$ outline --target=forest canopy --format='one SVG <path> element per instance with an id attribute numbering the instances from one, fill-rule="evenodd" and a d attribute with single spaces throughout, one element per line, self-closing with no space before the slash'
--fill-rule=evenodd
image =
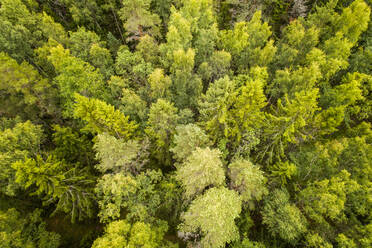
<path id="1" fill-rule="evenodd" d="M 0 246 L 6 248 L 283 248 L 299 247 L 320 248 L 372 248 L 372 45 L 371 0 L 27 0 L 0 0 Z"/>

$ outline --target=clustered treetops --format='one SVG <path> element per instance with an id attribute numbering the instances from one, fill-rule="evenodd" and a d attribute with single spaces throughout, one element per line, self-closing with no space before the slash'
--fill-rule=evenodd
<path id="1" fill-rule="evenodd" d="M 285 248 L 298 247 L 321 248 L 372 248 L 372 43 L 371 0 L 83 0 L 0 0 L 0 247 L 7 248 L 238 248 Z"/>

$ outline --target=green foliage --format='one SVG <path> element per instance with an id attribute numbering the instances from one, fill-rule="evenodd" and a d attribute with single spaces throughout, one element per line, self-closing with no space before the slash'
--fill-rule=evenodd
<path id="1" fill-rule="evenodd" d="M 228 128 L 225 132 L 225 136 L 227 137 L 231 136 L 236 137 L 239 142 L 244 133 L 248 130 L 253 130 L 260 127 L 262 122 L 264 118 L 263 114 L 261 110 L 266 104 L 266 98 L 263 92 L 264 83 L 261 78 L 252 78 L 251 80 L 247 80 L 236 92 L 236 94 L 232 97 L 231 102 L 226 108 L 230 110 L 227 113 L 226 119 L 221 120 L 222 124 L 227 123 Z"/>
<path id="2" fill-rule="evenodd" d="M 56 114 L 56 110 L 54 104 L 55 91 L 51 86 L 47 79 L 44 79 L 31 65 L 26 62 L 19 64 L 5 53 L 0 53 L 0 69 L 1 77 L 0 90 L 1 94 L 0 99 L 0 111 L 9 116 L 12 116 L 14 112 L 31 119 L 37 119 L 49 114 L 50 115 Z"/>
<path id="3" fill-rule="evenodd" d="M 251 241 L 248 239 L 246 238 L 244 239 L 240 242 L 238 242 L 234 243 L 232 247 L 235 248 L 265 248 L 265 245 L 263 243 Z"/>
<path id="4" fill-rule="evenodd" d="M 131 119 L 139 123 L 145 121 L 148 114 L 149 110 L 145 101 L 142 100 L 140 96 L 135 93 L 134 91 L 129 89 L 123 88 L 121 101 L 122 105 L 120 109 L 124 114 L 131 117 Z"/>
<path id="5" fill-rule="evenodd" d="M 15 173 L 11 166 L 14 162 L 18 161 L 22 161 L 27 156 L 32 156 L 39 152 L 40 147 L 43 137 L 44 139 L 42 127 L 33 124 L 29 121 L 22 123 L 18 123 L 12 128 L 5 129 L 0 132 L 0 172 L 1 192 L 10 195 L 15 195 L 16 191 L 19 187 L 15 181 Z"/>
<path id="6" fill-rule="evenodd" d="M 80 59 L 75 57 L 71 56 L 69 50 L 64 49 L 61 45 L 56 46 L 49 49 L 50 54 L 47 58 L 53 65 L 58 75 L 54 78 L 54 82 L 58 87 L 59 93 L 63 101 L 64 109 L 64 115 L 68 117 L 72 117 L 74 101 L 74 94 L 77 93 L 88 95 L 100 99 L 105 99 L 105 94 L 103 77 L 97 69 Z"/>
<path id="7" fill-rule="evenodd" d="M 191 31 L 192 37 L 193 35 L 192 45 L 195 49 L 196 53 L 195 62 L 197 65 L 206 60 L 211 56 L 214 50 L 217 39 L 218 31 L 217 26 L 213 12 L 213 0 L 183 0 L 183 6 L 180 10 L 180 14 L 188 20 L 190 24 Z"/>
<path id="8" fill-rule="evenodd" d="M 288 162 L 290 161 L 287 161 L 283 162 L 279 162 L 273 165 L 270 169 L 271 174 L 273 177 L 278 179 L 281 185 L 284 185 L 288 183 L 287 179 L 288 180 L 291 180 L 292 177 L 296 175 L 297 172 L 297 168 L 295 164 Z"/>
<path id="9" fill-rule="evenodd" d="M 44 13 L 36 13 L 29 10 L 21 0 L 1 0 L 0 17 L 0 28 L 1 32 L 0 45 L 0 50 L 9 54 L 13 58 L 20 62 L 24 60 L 31 62 L 34 55 L 33 49 L 42 45 L 42 43 L 50 38 L 56 40 L 61 43 L 65 43 L 67 39 L 67 36 L 62 25 L 58 23 L 54 22 L 53 18 Z"/>
<path id="10" fill-rule="evenodd" d="M 300 210 L 293 204 L 289 200 L 289 195 L 287 191 L 276 189 L 269 196 L 265 201 L 264 207 L 262 211 L 263 222 L 268 228 L 271 234 L 277 236 L 290 243 L 294 243 L 307 231 L 307 227 L 306 221 Z"/>
<path id="11" fill-rule="evenodd" d="M 233 144 L 239 144 L 242 138 L 247 132 L 256 130 L 256 129 L 261 127 L 264 116 L 261 110 L 266 104 L 266 98 L 263 92 L 264 83 L 262 78 L 255 78 L 253 74 L 251 78 L 244 78 L 241 87 L 237 88 L 236 86 L 240 83 L 238 78 L 236 82 L 231 82 L 229 78 L 225 77 L 214 82 L 203 97 L 199 104 L 202 123 L 205 128 L 214 139 L 227 139 Z"/>
<path id="12" fill-rule="evenodd" d="M 0 0 L 0 241 L 3 247 L 58 247 L 126 247 L 261 247 L 371 247 L 372 217 L 371 185 L 372 171 L 372 117 L 372 76 L 371 65 L 372 45 L 371 0 L 218 0 Z M 45 230 L 57 232 L 60 236 Z"/>
<path id="13" fill-rule="evenodd" d="M 150 139 L 154 142 L 155 146 L 154 150 L 156 158 L 165 165 L 170 165 L 170 159 L 169 149 L 179 118 L 177 114 L 178 110 L 173 104 L 163 99 L 158 99 L 157 102 L 152 104 L 150 110 L 147 126 L 145 132 L 149 135 Z"/>
<path id="14" fill-rule="evenodd" d="M 268 194 L 268 191 L 265 185 L 267 180 L 260 169 L 247 160 L 238 160 L 233 162 L 228 166 L 229 170 L 229 175 L 231 180 L 230 187 L 240 193 L 243 202 L 247 203 L 250 209 L 254 209 L 254 205 L 255 201 L 260 201 L 264 196 Z"/>
<path id="15" fill-rule="evenodd" d="M 73 130 L 69 127 L 62 127 L 58 125 L 53 126 L 54 133 L 52 134 L 53 138 L 53 142 L 55 146 L 53 153 L 59 160 L 65 160 L 70 163 L 90 164 L 94 161 L 93 155 L 94 157 L 93 150 L 93 145 L 89 138 L 85 135 L 80 134 Z"/>
<path id="16" fill-rule="evenodd" d="M 188 107 L 195 108 L 198 98 L 201 92 L 201 86 L 202 86 L 200 78 L 193 74 L 195 51 L 190 48 L 186 51 L 180 49 L 173 52 L 173 62 L 170 70 L 172 74 L 171 76 L 172 82 L 172 99 L 175 103 L 176 107 L 180 108 L 180 109 Z"/>
<path id="17" fill-rule="evenodd" d="M 69 32 L 69 45 L 68 47 L 71 52 L 72 55 L 81 59 L 88 62 L 90 58 L 89 54 L 92 46 L 95 44 L 98 45 L 103 45 L 101 41 L 99 36 L 95 33 L 91 31 L 85 29 L 85 27 L 81 27 L 75 32 Z"/>
<path id="18" fill-rule="evenodd" d="M 100 133 L 107 132 L 112 135 L 125 140 L 129 140 L 133 135 L 138 125 L 131 121 L 130 122 L 128 117 L 118 110 L 117 110 L 112 106 L 100 100 L 96 99 L 91 99 L 75 93 L 76 104 L 75 102 L 74 117 L 79 118 L 87 123 L 86 128 L 90 131 L 94 133 Z"/>
<path id="19" fill-rule="evenodd" d="M 214 81 L 221 78 L 227 74 L 231 74 L 230 66 L 232 57 L 231 58 L 231 54 L 225 51 L 214 51 L 207 62 L 204 62 L 199 66 L 198 70 L 198 74 L 201 78 L 202 79 L 204 84 L 204 89 L 206 85 L 207 86 L 210 81 Z"/>
<path id="20" fill-rule="evenodd" d="M 261 18 L 261 12 L 256 12 L 249 22 L 240 22 L 236 23 L 233 30 L 227 30 L 221 31 L 220 46 L 231 54 L 233 59 L 233 65 L 238 73 L 247 73 L 251 67 L 258 66 L 267 66 L 271 61 L 276 51 L 276 49 L 273 44 L 273 40 L 269 40 L 271 33 L 270 28 L 267 23 L 262 23 Z"/>
<path id="21" fill-rule="evenodd" d="M 127 0 L 122 0 L 123 7 L 120 9 L 119 14 L 120 18 L 124 21 L 124 27 L 127 33 L 131 35 L 130 39 L 136 39 L 144 35 L 144 33 L 149 33 L 156 34 L 156 30 L 155 27 L 160 21 L 159 17 L 155 14 L 154 14 L 149 11 L 151 0 L 133 0 L 135 1 Z"/>
<path id="22" fill-rule="evenodd" d="M 135 89 L 137 89 L 142 86 L 145 86 L 147 82 L 146 81 L 148 77 L 151 73 L 153 71 L 153 67 L 151 63 L 144 60 L 144 58 L 140 52 L 131 52 L 127 46 L 121 46 L 118 51 L 114 67 L 117 74 L 122 75 L 128 85 L 129 85 Z"/>
<path id="23" fill-rule="evenodd" d="M 240 213 L 241 209 L 241 200 L 238 194 L 234 191 L 222 187 L 220 188 L 212 188 L 206 191 L 204 195 L 198 196 L 191 204 L 188 210 L 182 216 L 184 222 L 180 227 L 181 232 L 196 232 L 200 231 L 202 236 L 201 241 L 200 240 L 202 247 L 211 247 L 215 248 L 224 247 L 226 243 L 236 240 L 239 236 L 237 228 L 234 221 Z"/>
<path id="24" fill-rule="evenodd" d="M 156 100 L 157 99 L 161 98 L 166 99 L 170 99 L 171 94 L 170 92 L 170 88 L 172 84 L 172 82 L 169 76 L 165 75 L 164 74 L 164 70 L 162 69 L 155 69 L 149 76 L 148 81 L 150 85 L 151 92 L 150 94 L 152 99 Z"/>
<path id="25" fill-rule="evenodd" d="M 296 93 L 293 99 L 289 99 L 287 95 L 283 102 L 279 99 L 276 109 L 272 109 L 273 113 L 268 113 L 266 116 L 265 123 L 263 126 L 263 135 L 265 138 L 262 149 L 260 153 L 261 158 L 267 157 L 268 162 L 272 162 L 273 158 L 279 160 L 285 155 L 285 149 L 289 143 L 298 144 L 305 140 L 312 139 L 314 130 L 312 126 L 316 125 L 315 113 L 318 109 L 317 103 L 318 93 L 318 89 L 315 88 L 311 91 L 307 92 L 303 91 Z"/>
<path id="26" fill-rule="evenodd" d="M 101 237 L 94 241 L 92 248 L 118 247 L 136 248 L 134 247 L 153 248 L 161 247 L 172 248 L 176 248 L 177 246 L 172 244 L 169 242 L 164 240 L 163 237 L 167 229 L 167 225 L 154 226 L 141 222 L 136 222 L 132 225 L 124 220 L 121 220 L 112 222 L 106 226 L 105 230 L 105 234 Z"/>
<path id="27" fill-rule="evenodd" d="M 41 248 L 55 248 L 59 247 L 60 242 L 60 238 L 61 238 L 59 234 L 47 231 L 46 224 L 42 219 L 41 214 L 42 212 L 39 208 L 30 213 L 23 217 L 16 209 L 13 208 L 6 211 L 0 211 L 0 240 L 2 247 L 7 248 L 19 248 L 28 247 L 32 248 L 36 247 Z"/>
<path id="28" fill-rule="evenodd" d="M 226 107 L 224 103 L 228 101 L 228 99 L 232 98 L 234 92 L 236 88 L 234 81 L 231 81 L 229 77 L 225 76 L 225 77 L 218 80 L 211 84 L 206 93 L 202 95 L 201 99 L 199 102 L 199 108 L 200 116 L 199 118 L 203 126 L 214 140 L 215 141 L 219 135 L 224 134 L 224 125 L 220 125 L 220 120 L 226 119 L 227 112 Z"/>
<path id="29" fill-rule="evenodd" d="M 205 188 L 212 186 L 216 187 L 225 185 L 225 172 L 222 163 L 220 159 L 221 153 L 216 149 L 204 148 L 200 148 L 198 147 L 189 155 L 184 163 L 178 166 L 177 173 L 177 179 L 181 182 L 184 189 L 186 198 L 190 199 L 202 193 Z"/>
<path id="30" fill-rule="evenodd" d="M 194 124 L 190 124 L 186 125 L 181 125 L 176 127 L 176 133 L 173 140 L 174 146 L 171 150 L 174 154 L 174 157 L 180 162 L 186 160 L 192 153 L 196 148 L 203 148 L 207 147 L 210 143 L 209 138 L 204 132 L 201 128 Z"/>
<path id="31" fill-rule="evenodd" d="M 71 0 L 61 0 L 63 8 L 68 10 L 69 14 L 71 14 L 67 16 L 71 16 L 75 24 L 80 25 L 85 25 L 91 28 L 96 27 L 94 28 L 99 28 L 99 24 L 98 22 L 102 17 L 101 18 L 102 11 L 99 7 L 96 0 L 89 0 L 85 2 L 78 2 Z M 66 13 L 61 12 L 59 13 L 64 19 L 66 14 Z M 60 5 L 56 5 L 61 7 L 61 3 Z"/>
<path id="32" fill-rule="evenodd" d="M 105 133 L 98 135 L 95 143 L 94 147 L 97 152 L 96 156 L 100 163 L 96 166 L 98 170 L 103 173 L 110 172 L 115 172 L 126 171 L 131 172 L 135 174 L 139 172 L 142 168 L 144 163 L 146 163 L 146 152 L 145 147 L 141 147 L 138 141 L 130 140 L 126 142 L 120 139 L 116 139 L 116 138 Z"/>
<path id="33" fill-rule="evenodd" d="M 86 171 L 73 168 L 69 168 L 69 166 L 57 160 L 53 157 L 49 156 L 45 159 L 38 155 L 37 154 L 36 159 L 29 158 L 25 158 L 25 161 L 18 161 L 12 164 L 12 168 L 16 171 L 15 178 L 16 183 L 23 186 L 26 189 L 31 189 L 31 195 L 37 195 L 43 199 L 44 204 L 56 203 L 56 208 L 54 213 L 61 211 L 71 215 L 71 220 L 73 223 L 76 219 L 80 220 L 93 215 L 93 201 L 94 197 L 91 188 L 94 183 L 94 179 Z"/>
<path id="34" fill-rule="evenodd" d="M 159 184 L 163 179 L 161 171 L 149 170 L 139 174 L 135 177 L 128 174 L 121 173 L 111 174 L 106 174 L 99 179 L 95 190 L 97 195 L 100 211 L 98 215 L 103 223 L 118 219 L 121 217 L 121 213 L 125 213 L 124 217 L 128 220 L 133 221 L 138 221 L 155 222 L 157 212 L 161 206 L 161 194 L 159 188 Z"/>
<path id="35" fill-rule="evenodd" d="M 340 221 L 344 218 L 343 213 L 344 209 L 347 195 L 357 190 L 359 186 L 355 181 L 350 179 L 350 175 L 347 171 L 343 170 L 337 176 L 327 179 L 320 181 L 316 181 L 303 190 L 300 194 L 300 197 L 303 202 L 305 212 L 308 216 L 310 218 L 318 224 L 327 225 L 327 219 L 334 221 Z"/>

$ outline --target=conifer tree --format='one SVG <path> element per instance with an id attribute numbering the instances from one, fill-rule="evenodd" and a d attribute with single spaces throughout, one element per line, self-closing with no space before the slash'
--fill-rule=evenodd
<path id="1" fill-rule="evenodd" d="M 119 111 L 112 106 L 104 102 L 97 99 L 92 99 L 82 96 L 78 94 L 75 94 L 76 103 L 74 110 L 74 117 L 79 118 L 86 122 L 87 124 L 86 128 L 90 131 L 94 133 L 100 133 L 107 132 L 112 135 L 122 139 L 127 140 L 134 136 L 134 133 L 137 127 L 137 124 L 129 120 L 129 118 Z"/>

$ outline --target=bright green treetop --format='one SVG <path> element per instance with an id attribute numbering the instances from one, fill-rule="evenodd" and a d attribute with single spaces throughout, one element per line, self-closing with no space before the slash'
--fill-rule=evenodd
<path id="1" fill-rule="evenodd" d="M 137 125 L 133 122 L 129 121 L 128 117 L 118 110 L 117 110 L 112 106 L 104 102 L 97 99 L 91 99 L 81 95 L 75 93 L 76 104 L 75 102 L 74 117 L 79 118 L 86 122 L 87 124 L 86 128 L 94 133 L 100 133 L 107 132 L 112 135 L 127 140 L 134 136 L 134 133 L 137 127 Z"/>
<path id="2" fill-rule="evenodd" d="M 218 188 L 212 188 L 206 191 L 205 194 L 198 196 L 191 204 L 189 208 L 182 216 L 184 222 L 180 227 L 181 232 L 200 232 L 202 236 L 200 243 L 201 243 L 202 247 L 209 248 L 221 248 L 225 246 L 225 244 L 235 240 L 239 238 L 239 233 L 234 221 L 239 215 L 241 211 L 241 200 L 237 192 L 229 190 L 223 187 Z"/>
<path id="3" fill-rule="evenodd" d="M 180 180 L 185 191 L 185 196 L 188 198 L 192 198 L 197 195 L 203 192 L 204 189 L 210 186 L 216 186 L 216 187 L 225 185 L 225 171 L 222 163 L 220 159 L 221 153 L 217 149 L 203 148 L 199 148 L 197 147 L 186 160 L 183 164 L 181 164 L 177 170 L 177 179 Z"/>
<path id="4" fill-rule="evenodd" d="M 229 175 L 231 180 L 230 187 L 240 193 L 243 201 L 247 203 L 249 208 L 252 209 L 254 208 L 254 203 L 261 200 L 264 196 L 268 194 L 268 191 L 265 185 L 267 180 L 263 173 L 258 166 L 253 165 L 250 161 L 246 160 L 238 160 L 233 162 L 228 166 L 229 170 Z"/>

